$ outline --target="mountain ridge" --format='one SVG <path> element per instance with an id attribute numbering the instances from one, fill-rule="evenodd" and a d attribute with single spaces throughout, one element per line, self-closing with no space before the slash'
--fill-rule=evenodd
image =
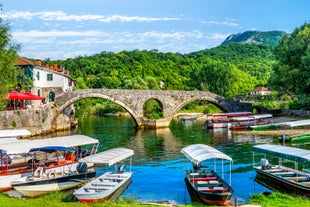
<path id="1" fill-rule="evenodd" d="M 229 35 L 221 44 L 221 45 L 225 45 L 232 42 L 237 43 L 257 44 L 265 44 L 273 46 L 279 45 L 278 44 L 280 40 L 286 33 L 282 31 L 278 31 L 274 30 L 275 31 L 268 31 L 264 32 L 260 31 L 246 31 L 242 33 L 234 34 Z"/>

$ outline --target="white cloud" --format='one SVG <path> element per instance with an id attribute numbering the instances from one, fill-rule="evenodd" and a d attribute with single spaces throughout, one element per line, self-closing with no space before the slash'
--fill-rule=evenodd
<path id="1" fill-rule="evenodd" d="M 26 12 L 10 11 L 12 12 L 7 12 L 0 15 L 1 18 L 6 19 L 23 19 L 28 20 L 37 19 L 45 21 L 96 21 L 108 23 L 113 22 L 144 22 L 167 21 L 176 21 L 180 20 L 180 18 L 174 17 L 148 17 L 134 16 L 112 15 L 109 16 L 84 14 L 82 15 L 70 15 L 62 11 L 53 11 L 31 12 Z"/>
<path id="2" fill-rule="evenodd" d="M 219 34 L 211 34 L 210 37 L 198 30 L 194 30 L 190 32 L 172 31 L 168 32 L 154 31 L 149 31 L 137 33 L 133 33 L 128 31 L 124 32 L 103 32 L 94 30 L 84 31 L 44 31 L 32 30 L 27 32 L 18 31 L 13 33 L 13 38 L 22 44 L 22 51 L 21 55 L 28 57 L 43 59 L 45 58 L 58 59 L 63 59 L 80 55 L 89 55 L 103 51 L 110 51 L 117 52 L 123 50 L 133 50 L 137 49 L 142 50 L 146 50 L 157 49 L 164 52 L 181 52 L 185 53 L 199 50 L 207 48 L 207 45 L 214 46 L 215 42 L 219 42 L 227 36 Z"/>
<path id="3" fill-rule="evenodd" d="M 208 36 L 209 39 L 222 40 L 226 39 L 230 34 L 222 34 L 218 33 L 214 33 Z"/>
<path id="4" fill-rule="evenodd" d="M 233 21 L 209 21 L 202 20 L 201 22 L 204 24 L 211 25 L 219 25 L 224 26 L 235 27 L 239 27 L 241 26 L 237 23 Z"/>
<path id="5" fill-rule="evenodd" d="M 45 37 L 43 38 L 50 37 L 69 37 L 94 36 L 103 36 L 107 34 L 107 33 L 102 32 L 93 30 L 87 31 L 60 31 L 54 30 L 46 31 L 32 30 L 30 31 L 25 31 L 27 32 L 21 31 L 17 31 L 12 33 L 13 36 L 18 39 L 22 37 L 29 37 L 36 38 Z"/>

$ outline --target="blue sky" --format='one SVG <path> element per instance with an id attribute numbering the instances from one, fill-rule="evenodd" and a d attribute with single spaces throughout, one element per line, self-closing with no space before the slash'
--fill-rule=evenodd
<path id="1" fill-rule="evenodd" d="M 156 49 L 162 52 L 171 52 L 188 53 L 214 47 L 220 45 L 228 35 L 235 34 L 250 30 L 265 31 L 279 30 L 291 33 L 296 28 L 307 22 L 310 23 L 310 0 L 305 0 L 0 0 L 3 6 L 0 17 L 11 26 L 10 32 L 14 40 L 22 46 L 19 55 L 29 58 L 42 59 L 50 58 L 50 60 L 72 58 L 80 55 L 87 56 L 104 51 L 113 52 Z"/>

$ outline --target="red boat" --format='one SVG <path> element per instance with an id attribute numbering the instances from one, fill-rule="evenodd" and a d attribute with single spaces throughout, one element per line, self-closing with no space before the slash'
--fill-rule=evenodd
<path id="1" fill-rule="evenodd" d="M 232 162 L 232 158 L 221 152 L 209 146 L 201 144 L 195 144 L 184 148 L 180 151 L 193 163 L 194 169 L 192 170 L 185 170 L 185 182 L 192 201 L 195 202 L 199 202 L 210 205 L 219 205 L 224 206 L 229 205 L 233 192 L 232 186 L 223 179 L 224 175 L 220 176 L 212 169 L 201 169 L 206 167 L 201 166 L 201 162 L 208 161 L 206 160 L 212 159 L 212 161 L 216 159 L 221 159 L 224 163 L 224 159 L 230 161 L 230 165 Z M 212 166 L 215 164 L 212 162 Z"/>
<path id="2" fill-rule="evenodd" d="M 208 127 L 207 128 L 211 129 L 218 128 L 228 128 L 230 122 L 231 123 L 235 117 L 246 117 L 251 116 L 254 114 L 251 112 L 233 112 L 231 113 L 217 113 L 208 115 L 209 118 L 210 115 L 210 119 L 208 118 L 207 120 L 204 125 Z"/>

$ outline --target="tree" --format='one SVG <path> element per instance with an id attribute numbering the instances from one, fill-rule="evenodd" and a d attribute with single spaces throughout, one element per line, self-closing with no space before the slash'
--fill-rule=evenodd
<path id="1" fill-rule="evenodd" d="M 287 94 L 294 96 L 302 97 L 310 93 L 310 24 L 306 23 L 299 28 L 296 28 L 291 35 L 285 35 L 281 40 L 279 44 L 275 49 L 275 54 L 278 64 L 274 68 L 274 72 L 270 79 L 270 85 L 278 90 L 280 95 Z"/>
<path id="2" fill-rule="evenodd" d="M 16 87 L 16 81 L 17 71 L 15 67 L 15 65 L 17 58 L 17 52 L 19 49 L 19 45 L 15 44 L 12 40 L 12 38 L 10 34 L 9 33 L 9 25 L 6 23 L 0 18 L 0 80 L 1 84 L 0 91 L 0 110 L 4 110 L 6 108 L 7 104 L 7 95 L 9 90 L 14 88 L 15 85 Z M 0 4 L 0 8 L 2 11 L 2 7 Z"/>

